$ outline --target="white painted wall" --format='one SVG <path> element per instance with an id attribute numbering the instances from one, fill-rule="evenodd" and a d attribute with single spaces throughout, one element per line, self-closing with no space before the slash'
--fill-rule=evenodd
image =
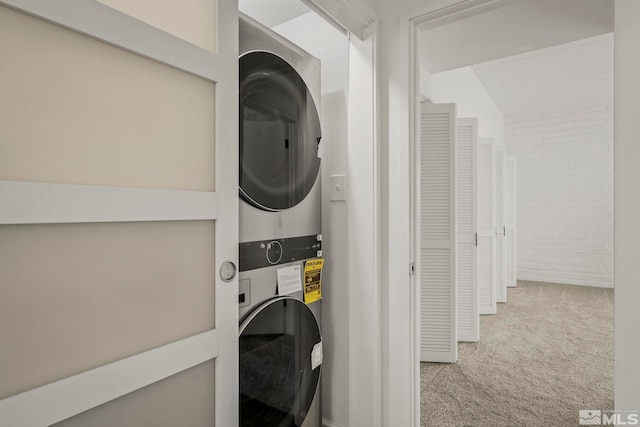
<path id="1" fill-rule="evenodd" d="M 640 410 L 640 335 L 637 330 L 640 323 L 640 311 L 638 307 L 640 300 L 640 277 L 638 270 L 640 231 L 640 222 L 637 217 L 640 210 L 640 193 L 637 186 L 640 181 L 640 146 L 639 142 L 640 122 L 638 115 L 640 108 L 640 60 L 637 49 L 640 38 L 640 27 L 637 22 L 640 15 L 640 2 L 633 0 L 616 0 L 615 5 L 615 159 L 615 405 L 616 409 Z"/>
<path id="2" fill-rule="evenodd" d="M 609 81 L 611 104 L 585 105 L 580 109 L 510 115 L 506 116 L 506 151 L 518 157 L 518 279 L 606 287 L 613 287 L 613 236 L 613 144 L 614 146 L 613 81 Z"/>
<path id="3" fill-rule="evenodd" d="M 334 202 L 330 201 L 331 175 L 347 174 L 347 101 L 349 40 L 315 13 L 311 12 L 277 26 L 273 29 L 321 60 L 321 83 L 322 163 L 321 182 L 323 188 L 322 199 L 323 256 L 326 260 L 323 275 L 322 328 L 324 357 L 322 375 L 322 404 L 323 418 L 331 425 L 347 427 L 349 423 L 349 249 L 348 202 Z"/>
<path id="4" fill-rule="evenodd" d="M 500 145 L 504 143 L 504 116 L 471 67 L 464 67 L 457 69 L 430 75 L 427 70 L 421 68 L 420 82 L 421 86 L 421 93 L 434 103 L 456 103 L 457 117 L 478 117 L 478 125 L 479 137 L 486 137 L 495 138 L 496 144 Z"/>

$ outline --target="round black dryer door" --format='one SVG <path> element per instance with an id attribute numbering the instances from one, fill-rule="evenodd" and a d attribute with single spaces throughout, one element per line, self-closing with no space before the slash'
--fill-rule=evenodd
<path id="1" fill-rule="evenodd" d="M 288 427 L 301 426 L 311 406 L 320 376 L 320 365 L 313 369 L 312 356 L 321 344 L 321 338 L 318 324 L 311 310 L 301 301 L 287 297 L 280 297 L 267 302 L 256 309 L 241 325 L 239 342 L 240 350 L 240 427 Z"/>
<path id="2" fill-rule="evenodd" d="M 283 210 L 294 206 L 302 201 L 312 189 L 319 171 L 318 145 L 321 137 L 319 116 L 311 95 L 304 81 L 291 65 L 276 55 L 265 52 L 252 52 L 244 55 L 239 59 L 240 99 L 240 162 L 239 171 L 240 193 L 244 200 L 261 209 L 272 211 Z"/>

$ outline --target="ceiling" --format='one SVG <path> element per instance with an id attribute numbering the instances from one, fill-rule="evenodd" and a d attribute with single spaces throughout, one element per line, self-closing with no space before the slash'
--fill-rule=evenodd
<path id="1" fill-rule="evenodd" d="M 614 26 L 614 0 L 518 0 L 505 3 L 503 7 L 423 31 L 421 39 L 421 65 L 431 74 L 493 60 L 613 32 Z"/>
<path id="2" fill-rule="evenodd" d="M 300 0 L 239 0 L 239 10 L 249 16 L 266 26 L 271 28 L 310 12 L 310 8 Z"/>
<path id="3" fill-rule="evenodd" d="M 614 40 L 613 33 L 552 47 L 472 66 L 475 73 L 503 114 L 507 115 L 554 110 L 552 111 L 592 108 L 612 107 L 614 91 Z"/>
<path id="4" fill-rule="evenodd" d="M 494 3 L 503 5 L 477 15 L 458 20 L 423 31 L 421 41 L 421 65 L 432 74 L 471 65 L 473 70 L 501 111 L 506 114 L 566 108 L 576 105 L 607 105 L 613 103 L 613 31 L 614 27 L 613 0 L 502 0 Z M 239 10 L 269 27 L 273 27 L 310 12 L 309 8 L 300 0 L 239 0 Z"/>

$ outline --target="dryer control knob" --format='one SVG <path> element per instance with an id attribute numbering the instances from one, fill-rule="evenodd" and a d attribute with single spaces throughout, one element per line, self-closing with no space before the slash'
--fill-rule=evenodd
<path id="1" fill-rule="evenodd" d="M 271 241 L 267 246 L 266 253 L 266 257 L 269 263 L 273 265 L 277 264 L 281 261 L 283 254 L 283 249 L 281 243 L 277 241 Z"/>

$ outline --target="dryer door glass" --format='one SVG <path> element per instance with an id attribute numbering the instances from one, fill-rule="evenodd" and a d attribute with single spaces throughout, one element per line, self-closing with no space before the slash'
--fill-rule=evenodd
<path id="1" fill-rule="evenodd" d="M 240 57 L 240 164 L 239 179 L 241 196 L 248 202 L 261 209 L 272 211 L 287 209 L 301 202 L 312 189 L 319 171 L 318 145 L 321 137 L 319 116 L 311 95 L 305 83 L 292 66 L 278 56 L 265 52 L 252 52 Z"/>
<path id="2" fill-rule="evenodd" d="M 312 352 L 315 345 L 321 342 L 318 324 L 311 310 L 302 302 L 296 299 L 285 297 L 275 299 L 260 306 L 242 325 L 240 331 L 240 426 L 245 427 L 284 427 L 301 426 L 311 406 L 319 380 L 320 368 L 312 369 Z"/>

